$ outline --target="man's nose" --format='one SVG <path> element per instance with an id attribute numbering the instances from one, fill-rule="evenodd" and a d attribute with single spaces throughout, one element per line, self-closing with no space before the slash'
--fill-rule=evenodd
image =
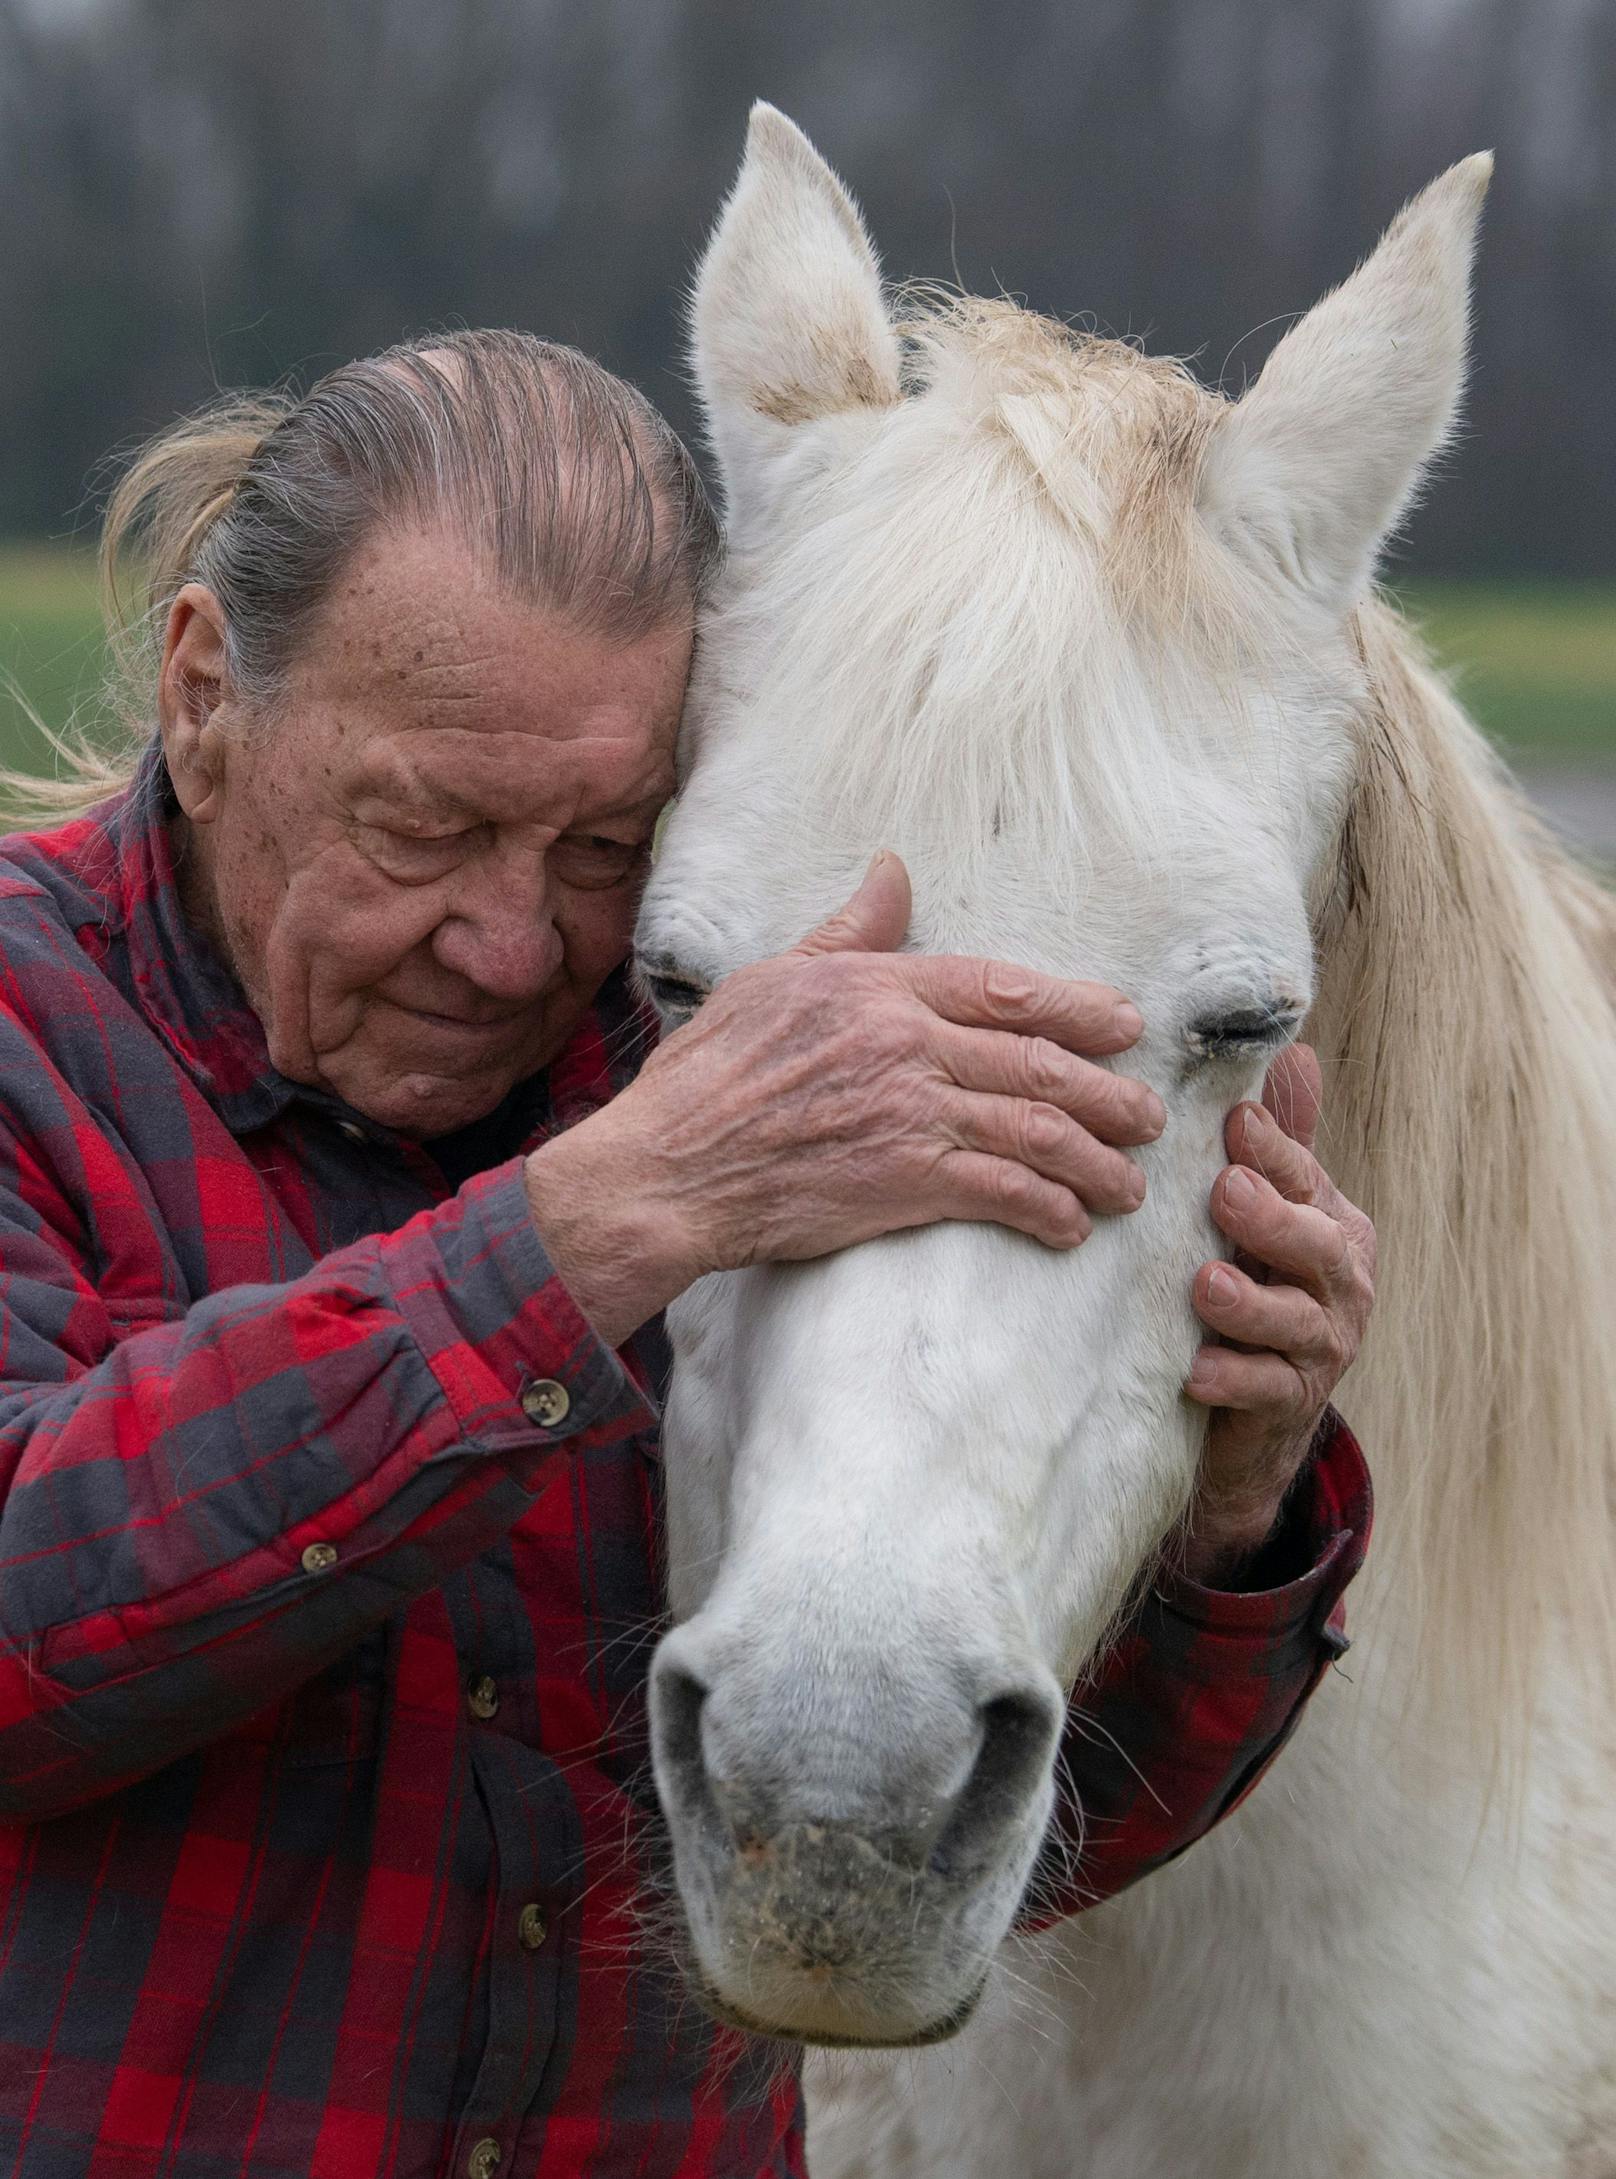
<path id="1" fill-rule="evenodd" d="M 507 882 L 482 886 L 475 897 L 462 899 L 434 933 L 433 951 L 440 964 L 493 998 L 516 1005 L 539 996 L 560 966 L 564 946 L 543 881 L 529 884 Z"/>

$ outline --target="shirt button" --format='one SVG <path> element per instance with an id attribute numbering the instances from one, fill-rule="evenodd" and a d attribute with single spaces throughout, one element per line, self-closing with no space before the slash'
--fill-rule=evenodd
<path id="1" fill-rule="evenodd" d="M 476 2143 L 470 2153 L 467 2166 L 468 2179 L 491 2179 L 502 2161 L 502 2153 L 497 2141 L 491 2137 L 485 2137 Z"/>
<path id="2" fill-rule="evenodd" d="M 304 1571 L 310 1574 L 323 1573 L 336 1564 L 339 1556 L 337 1548 L 328 1542 L 316 1542 L 306 1547 L 301 1554 L 301 1564 Z"/>
<path id="3" fill-rule="evenodd" d="M 529 1420 L 542 1427 L 555 1427 L 565 1419 L 570 1409 L 570 1395 L 564 1386 L 555 1380 L 541 1379 L 530 1384 L 520 1395 L 520 1404 Z"/>
<path id="4" fill-rule="evenodd" d="M 493 1678 L 485 1675 L 471 1681 L 467 1690 L 467 1704 L 472 1715 L 477 1719 L 486 1721 L 494 1717 L 501 1705 L 497 1684 Z"/>
<path id="5" fill-rule="evenodd" d="M 523 1947 L 531 1951 L 537 1951 L 544 1945 L 548 1932 L 548 1921 L 544 1910 L 536 1903 L 529 1903 L 521 1909 L 518 1919 L 518 1936 Z"/>

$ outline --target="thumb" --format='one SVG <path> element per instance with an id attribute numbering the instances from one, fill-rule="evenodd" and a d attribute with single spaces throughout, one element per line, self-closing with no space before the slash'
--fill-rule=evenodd
<path id="1" fill-rule="evenodd" d="M 911 909 L 911 885 L 904 862 L 894 853 L 883 849 L 874 857 L 859 886 L 845 905 L 808 935 L 792 950 L 799 954 L 817 954 L 838 951 L 863 950 L 881 952 L 897 950 L 907 930 Z"/>
<path id="2" fill-rule="evenodd" d="M 1322 1073 L 1314 1050 L 1306 1044 L 1294 1044 L 1283 1049 L 1271 1066 L 1262 1092 L 1262 1103 L 1282 1130 L 1310 1152 L 1314 1149 L 1323 1095 Z"/>

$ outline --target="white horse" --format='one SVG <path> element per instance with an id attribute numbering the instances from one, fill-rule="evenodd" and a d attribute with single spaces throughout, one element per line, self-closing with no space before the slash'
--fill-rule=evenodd
<path id="1" fill-rule="evenodd" d="M 695 292 L 695 362 L 727 497 L 731 560 L 705 621 L 682 770 L 638 936 L 646 968 L 700 987 L 792 941 L 847 895 L 873 848 L 897 847 L 915 879 L 914 946 L 993 955 L 1121 986 L 1148 1023 L 1128 1060 L 1169 1106 L 1144 1208 L 1061 1254 L 1000 1229 L 944 1225 L 818 1262 L 710 1278 L 678 1306 L 668 1439 L 672 1631 L 652 1672 L 657 1766 L 698 1987 L 728 2017 L 807 2044 L 943 2043 L 927 2053 L 815 2061 L 815 2174 L 1071 2179 L 1608 2179 L 1616 2170 L 1616 1826 L 1612 1554 L 1616 1129 L 1607 899 L 1547 842 L 1371 582 L 1376 553 L 1452 425 L 1463 377 L 1469 267 L 1490 161 L 1467 159 L 1410 204 L 1363 267 L 1284 337 L 1254 388 L 1232 404 L 1166 363 L 993 301 L 910 300 L 893 315 L 858 211 L 795 127 L 762 106 Z M 1378 1538 L 1350 1604 L 1356 1645 L 1273 1772 L 1237 1815 L 1165 1873 L 1042 1939 L 1006 1937 L 1052 1804 L 1051 1756 L 1065 1696 L 1188 1505 L 1204 1421 L 1181 1397 L 1223 1118 L 1303 1020 L 1326 1065 L 1329 1169 L 1378 1222 L 1383 1272 L 1375 1329 L 1343 1396 L 1379 1482 Z"/>

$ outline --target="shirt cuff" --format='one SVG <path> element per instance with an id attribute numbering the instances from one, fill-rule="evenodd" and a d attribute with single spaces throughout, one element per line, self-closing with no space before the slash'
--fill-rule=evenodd
<path id="1" fill-rule="evenodd" d="M 555 1446 L 594 1432 L 613 1437 L 656 1426 L 656 1407 L 618 1355 L 605 1344 L 579 1309 L 544 1250 L 532 1221 L 520 1157 L 468 1181 L 451 1200 L 412 1220 L 385 1243 L 387 1273 L 394 1299 L 463 1430 L 489 1451 L 506 1452 Z"/>
<path id="2" fill-rule="evenodd" d="M 1287 1503 L 1280 1536 L 1263 1549 L 1262 1563 L 1297 1567 L 1294 1577 L 1271 1586 L 1240 1590 L 1212 1588 L 1175 1569 L 1164 1569 L 1156 1583 L 1156 1596 L 1167 1613 L 1203 1634 L 1263 1646 L 1306 1629 L 1318 1633 L 1337 1655 L 1349 1646 L 1339 1627 L 1341 1596 L 1364 1562 L 1372 1526 L 1373 1494 L 1367 1465 L 1356 1439 L 1339 1416 L 1329 1410 L 1313 1453 Z"/>

